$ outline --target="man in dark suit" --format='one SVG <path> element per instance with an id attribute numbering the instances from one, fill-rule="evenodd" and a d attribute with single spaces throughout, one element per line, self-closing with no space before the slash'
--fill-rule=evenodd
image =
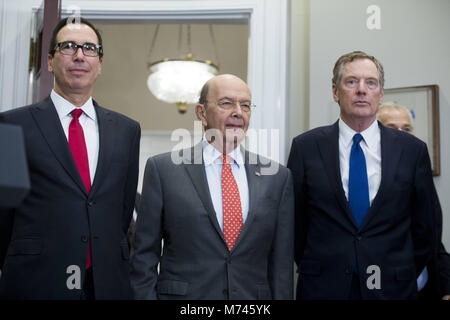
<path id="1" fill-rule="evenodd" d="M 417 287 L 416 278 L 430 259 L 434 244 L 435 231 L 434 226 L 435 197 L 429 157 L 425 143 L 410 135 L 381 126 L 376 120 L 376 114 L 383 97 L 384 73 L 381 62 L 359 50 L 339 57 L 334 67 L 332 85 L 333 97 L 340 107 L 340 118 L 334 125 L 317 128 L 300 135 L 294 139 L 287 165 L 293 173 L 296 211 L 295 257 L 299 274 L 297 289 L 297 299 L 412 299 L 417 297 Z"/>
<path id="2" fill-rule="evenodd" d="M 450 256 L 446 250 L 442 242 L 442 212 L 438 197 L 436 196 L 436 236 L 436 246 L 432 258 L 429 263 L 419 276 L 418 281 L 419 299 L 424 300 L 438 300 L 436 299 L 450 300 Z M 387 127 L 414 134 L 413 118 L 409 109 L 401 105 L 390 102 L 388 102 L 381 105 L 377 113 L 377 117 L 381 124 Z"/>
<path id="3" fill-rule="evenodd" d="M 136 223 L 135 254 L 132 260 L 132 285 L 136 299 L 293 299 L 293 192 L 290 171 L 284 167 L 240 148 L 239 144 L 244 139 L 249 123 L 252 108 L 250 91 L 244 81 L 232 75 L 219 75 L 209 80 L 202 89 L 199 102 L 196 106 L 196 113 L 206 131 L 202 142 L 192 148 L 156 156 L 149 159 L 145 170 L 140 211 Z"/>
<path id="4" fill-rule="evenodd" d="M 127 299 L 132 296 L 129 275 L 129 249 L 126 236 L 133 210 L 137 186 L 140 127 L 138 123 L 122 115 L 100 107 L 91 97 L 94 83 L 101 71 L 103 54 L 101 36 L 92 24 L 84 19 L 70 23 L 71 19 L 60 20 L 53 33 L 48 58 L 48 69 L 55 75 L 55 85 L 49 97 L 39 103 L 6 112 L 1 115 L 1 121 L 22 126 L 24 132 L 27 158 L 30 174 L 31 190 L 21 205 L 16 209 L 0 213 L 0 223 L 9 226 L 9 232 L 0 236 L 0 264 L 2 271 L 0 282 L 0 297 L 10 299 Z"/>

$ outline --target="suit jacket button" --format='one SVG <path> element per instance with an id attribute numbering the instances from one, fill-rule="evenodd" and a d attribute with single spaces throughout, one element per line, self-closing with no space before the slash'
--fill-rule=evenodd
<path id="1" fill-rule="evenodd" d="M 91 201 L 89 203 L 88 201 L 88 206 L 91 207 L 92 207 L 94 203 L 95 202 Z"/>
<path id="2" fill-rule="evenodd" d="M 88 237 L 86 236 L 82 236 L 81 239 L 81 241 L 86 243 L 87 241 L 88 243 Z"/>

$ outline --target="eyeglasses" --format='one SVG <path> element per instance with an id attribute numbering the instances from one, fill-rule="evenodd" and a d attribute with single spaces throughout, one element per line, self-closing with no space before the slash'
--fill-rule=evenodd
<path id="1" fill-rule="evenodd" d="M 74 41 L 63 41 L 65 42 L 61 42 L 56 45 L 54 51 L 58 48 L 60 53 L 64 55 L 75 55 L 79 48 L 81 48 L 83 53 L 85 56 L 94 57 L 101 55 L 103 53 L 101 45 L 98 45 L 91 43 L 88 42 L 81 45 L 76 44 Z"/>
<path id="2" fill-rule="evenodd" d="M 252 112 L 250 111 L 256 107 L 256 105 L 254 104 L 250 104 L 252 103 L 247 101 L 241 102 L 239 102 L 231 100 L 225 99 L 227 100 L 222 100 L 216 103 L 216 105 L 220 108 L 224 110 L 230 110 L 234 109 L 238 105 L 240 106 L 241 110 L 247 113 Z"/>

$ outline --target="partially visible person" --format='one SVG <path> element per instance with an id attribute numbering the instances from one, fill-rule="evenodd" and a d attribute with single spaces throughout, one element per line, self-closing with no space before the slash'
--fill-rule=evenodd
<path id="1" fill-rule="evenodd" d="M 442 231 L 442 213 L 440 204 L 436 194 L 437 215 L 436 219 L 438 224 L 437 227 L 437 249 L 430 262 L 420 275 L 418 280 L 419 299 L 437 299 L 450 300 L 450 256 L 446 251 L 441 239 Z M 410 110 L 404 106 L 391 102 L 387 102 L 382 104 L 379 108 L 377 115 L 378 120 L 385 126 L 394 129 L 403 131 L 410 134 L 414 134 L 413 118 Z"/>
<path id="2" fill-rule="evenodd" d="M 386 102 L 381 104 L 377 113 L 377 117 L 380 122 L 385 126 L 390 128 L 407 132 L 412 134 L 414 129 L 413 124 L 413 118 L 410 110 L 403 106 L 392 102 Z"/>
<path id="3" fill-rule="evenodd" d="M 120 114 L 99 106 L 92 98 L 94 84 L 102 69 L 103 48 L 101 35 L 91 22 L 82 18 L 73 20 L 69 17 L 60 21 L 55 28 L 50 43 L 48 57 L 48 70 L 54 74 L 54 87 L 50 95 L 40 102 L 0 114 L 0 120 L 23 127 L 27 158 L 30 174 L 31 190 L 21 205 L 15 209 L 0 213 L 0 223 L 4 231 L 0 236 L 0 266 L 2 273 L 0 280 L 0 299 L 81 299 L 85 300 L 108 299 L 131 299 L 129 255 L 127 232 L 133 212 L 137 186 L 140 133 L 139 123 Z"/>

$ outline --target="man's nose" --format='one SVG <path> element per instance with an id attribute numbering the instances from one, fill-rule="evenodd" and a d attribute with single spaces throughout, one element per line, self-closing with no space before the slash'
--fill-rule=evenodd
<path id="1" fill-rule="evenodd" d="M 240 105 L 241 104 L 237 102 L 234 106 L 232 115 L 234 115 L 232 116 L 242 117 L 243 113 L 243 111 Z"/>
<path id="2" fill-rule="evenodd" d="M 360 93 L 366 93 L 366 85 L 364 81 L 359 81 L 357 84 L 357 92 Z"/>
<path id="3" fill-rule="evenodd" d="M 84 60 L 85 57 L 83 52 L 82 49 L 83 48 L 76 48 L 76 50 L 73 56 L 74 59 L 77 60 Z"/>

